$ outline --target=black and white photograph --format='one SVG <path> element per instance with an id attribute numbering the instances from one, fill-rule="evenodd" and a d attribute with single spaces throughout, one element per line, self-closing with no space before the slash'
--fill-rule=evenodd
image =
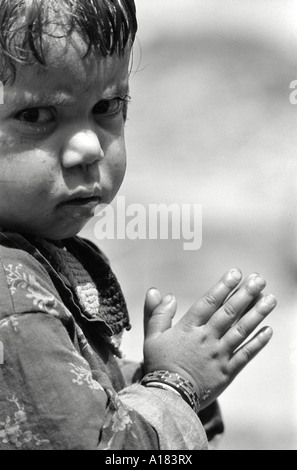
<path id="1" fill-rule="evenodd" d="M 131 466 L 192 465 L 199 461 L 198 451 L 259 450 L 297 450 L 297 1 L 285 0 L 0 0 L 0 451 L 35 450 L 43 451 L 100 450 L 98 464 Z"/>

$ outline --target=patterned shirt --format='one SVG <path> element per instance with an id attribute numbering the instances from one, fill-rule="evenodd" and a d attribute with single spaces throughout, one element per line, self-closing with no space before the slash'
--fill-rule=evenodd
<path id="1" fill-rule="evenodd" d="M 137 383 L 131 384 L 125 381 L 110 338 L 129 326 L 129 319 L 120 287 L 105 258 L 100 251 L 90 243 L 77 237 L 64 242 L 67 247 L 80 261 L 89 272 L 100 293 L 100 307 L 96 316 L 90 317 L 81 309 L 74 292 L 60 272 L 58 267 L 36 239 L 8 233 L 0 233 L 0 450 L 103 450 L 208 449 L 206 433 L 201 421 L 187 404 L 177 395 L 163 390 L 146 388 Z"/>

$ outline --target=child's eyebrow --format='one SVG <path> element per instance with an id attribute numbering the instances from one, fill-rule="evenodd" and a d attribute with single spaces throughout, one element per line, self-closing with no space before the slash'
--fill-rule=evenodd
<path id="1" fill-rule="evenodd" d="M 113 88 L 112 88 L 101 98 L 104 100 L 112 99 L 116 97 L 123 97 L 128 95 L 130 90 L 129 89 L 129 84 L 125 82 L 118 85 Z"/>
<path id="2" fill-rule="evenodd" d="M 14 94 L 10 95 L 9 92 L 6 97 L 5 102 L 7 108 L 16 108 L 23 109 L 28 108 L 39 107 L 43 106 L 70 107 L 75 105 L 76 101 L 76 97 L 71 94 L 71 93 L 60 91 L 50 94 L 42 95 L 27 93 L 21 95 L 23 96 L 17 96 Z M 102 96 L 101 100 L 107 100 L 112 99 L 118 96 L 121 97 L 127 96 L 129 93 L 129 85 L 126 83 L 122 83 L 108 89 Z"/>
<path id="3" fill-rule="evenodd" d="M 131 92 L 130 91 L 129 83 L 123 83 L 125 84 L 121 84 L 118 88 L 117 93 L 118 91 L 118 95 L 127 95 Z"/>
<path id="4" fill-rule="evenodd" d="M 59 93 L 50 94 L 44 95 L 39 95 L 25 94 L 21 96 L 12 95 L 10 96 L 9 92 L 6 96 L 5 103 L 8 108 L 30 108 L 44 106 L 73 106 L 75 103 L 75 98 L 68 94 L 59 92 Z"/>

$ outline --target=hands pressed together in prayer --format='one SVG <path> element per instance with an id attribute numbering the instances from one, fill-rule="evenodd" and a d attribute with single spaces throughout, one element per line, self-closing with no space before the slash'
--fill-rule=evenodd
<path id="1" fill-rule="evenodd" d="M 145 330 L 144 353 L 144 365 L 147 373 L 159 370 L 166 370 L 178 374 L 193 384 L 197 392 L 202 409 L 212 403 L 229 385 L 243 368 L 264 348 L 271 338 L 273 333 L 271 327 L 264 327 L 257 332 L 246 342 L 248 338 L 269 313 L 274 309 L 277 303 L 274 295 L 264 295 L 263 290 L 267 284 L 259 274 L 252 274 L 243 280 L 240 270 L 232 269 L 225 274 L 214 287 L 209 290 L 199 301 L 194 303 L 187 312 L 176 324 L 172 325 L 172 321 L 176 313 L 177 307 L 177 302 L 174 296 L 170 294 L 162 298 L 161 293 L 156 289 L 150 289 L 146 297 L 144 311 L 144 326 Z"/>

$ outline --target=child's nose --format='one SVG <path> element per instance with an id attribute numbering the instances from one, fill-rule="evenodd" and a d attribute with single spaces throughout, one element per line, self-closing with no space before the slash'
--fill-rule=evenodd
<path id="1" fill-rule="evenodd" d="M 98 137 L 96 133 L 90 130 L 81 131 L 72 136 L 63 150 L 62 157 L 62 163 L 65 168 L 69 168 L 80 165 L 90 165 L 97 161 L 101 160 L 105 156 L 103 151 Z"/>

